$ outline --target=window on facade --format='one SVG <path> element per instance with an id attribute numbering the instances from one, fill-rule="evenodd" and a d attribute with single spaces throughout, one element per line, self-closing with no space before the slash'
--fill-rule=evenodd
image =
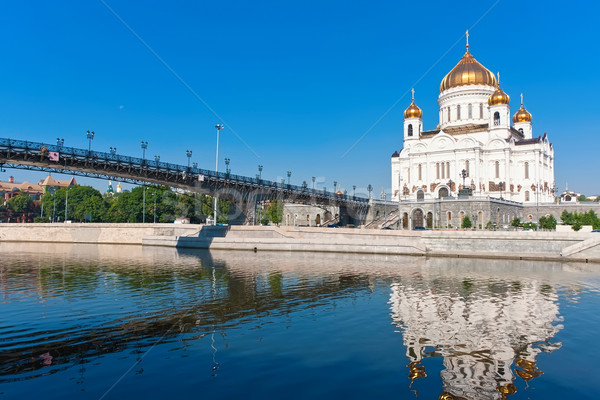
<path id="1" fill-rule="evenodd" d="M 450 212 L 447 213 L 447 218 L 448 222 L 450 222 L 452 218 L 452 213 Z"/>
<path id="2" fill-rule="evenodd" d="M 530 193 L 529 191 L 525 191 L 525 201 L 530 201 Z"/>
<path id="3" fill-rule="evenodd" d="M 530 163 L 526 162 L 524 164 L 524 175 L 525 179 L 529 179 L 529 164 Z"/>
<path id="4" fill-rule="evenodd" d="M 483 103 L 480 103 L 480 107 L 478 108 L 480 108 L 479 112 L 480 116 L 479 115 L 480 119 L 483 119 Z"/>
<path id="5" fill-rule="evenodd" d="M 472 119 L 472 104 L 468 104 L 468 118 L 471 119 Z"/>
<path id="6" fill-rule="evenodd" d="M 407 181 L 409 184 L 411 180 L 410 177 L 410 168 L 407 168 Z"/>
<path id="7" fill-rule="evenodd" d="M 519 132 L 522 134 L 524 134 L 524 132 L 523 128 L 519 128 Z"/>
<path id="8" fill-rule="evenodd" d="M 464 213 L 462 210 L 460 213 L 460 216 L 461 226 L 464 219 Z"/>
<path id="9" fill-rule="evenodd" d="M 412 124 L 409 124 L 408 127 L 408 136 L 413 136 L 413 128 Z"/>
<path id="10" fill-rule="evenodd" d="M 500 116 L 499 112 L 495 112 L 494 115 L 494 125 L 496 126 L 500 125 Z"/>
<path id="11" fill-rule="evenodd" d="M 440 179 L 440 163 L 436 163 L 436 179 Z"/>
<path id="12" fill-rule="evenodd" d="M 461 118 L 461 107 L 459 104 L 457 107 L 457 120 L 460 120 Z"/>
<path id="13" fill-rule="evenodd" d="M 499 178 L 500 176 L 500 166 L 499 161 L 496 161 L 495 164 L 495 178 Z"/>
<path id="14" fill-rule="evenodd" d="M 469 161 L 470 160 L 466 160 L 465 162 L 465 166 L 466 176 L 469 177 L 470 171 L 469 166 L 470 168 Z"/>
<path id="15" fill-rule="evenodd" d="M 451 111 L 449 106 L 447 109 L 448 122 L 452 121 L 451 120 Z"/>
<path id="16" fill-rule="evenodd" d="M 418 180 L 421 181 L 422 179 L 422 164 L 418 164 Z"/>
<path id="17" fill-rule="evenodd" d="M 449 179 L 450 175 L 450 164 L 448 161 L 446 164 L 446 175 Z"/>

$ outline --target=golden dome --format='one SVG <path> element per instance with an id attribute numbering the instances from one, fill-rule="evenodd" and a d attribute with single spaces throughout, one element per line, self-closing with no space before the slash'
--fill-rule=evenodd
<path id="1" fill-rule="evenodd" d="M 467 31 L 467 37 L 466 52 L 458 63 L 442 80 L 440 86 L 440 92 L 456 87 L 466 85 L 480 85 L 497 86 L 497 81 L 494 74 L 477 61 L 469 52 L 468 35 Z"/>
<path id="2" fill-rule="evenodd" d="M 510 96 L 508 95 L 498 86 L 496 90 L 494 92 L 488 99 L 488 105 L 492 106 L 496 105 L 500 105 L 503 104 L 508 105 L 510 101 Z"/>
<path id="3" fill-rule="evenodd" d="M 521 93 L 521 106 L 519 110 L 512 116 L 513 123 L 526 122 L 531 122 L 532 118 L 532 114 L 530 113 L 524 108 L 523 103 L 523 96 Z"/>
<path id="4" fill-rule="evenodd" d="M 404 116 L 406 119 L 411 118 L 421 118 L 423 114 L 421 109 L 414 103 L 414 89 L 412 89 L 412 101 L 408 108 L 404 111 Z"/>

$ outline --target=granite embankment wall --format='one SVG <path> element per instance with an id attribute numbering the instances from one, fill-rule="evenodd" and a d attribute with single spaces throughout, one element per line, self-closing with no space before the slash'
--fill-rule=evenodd
<path id="1" fill-rule="evenodd" d="M 521 259 L 526 260 L 562 260 L 600 263 L 600 234 L 587 232 L 532 232 L 476 231 L 408 231 L 331 228 L 238 226 L 218 227 L 195 225 L 161 224 L 0 224 L 0 242 L 37 242 L 123 244 L 188 248 L 258 251 L 309 251 L 452 257 Z"/>

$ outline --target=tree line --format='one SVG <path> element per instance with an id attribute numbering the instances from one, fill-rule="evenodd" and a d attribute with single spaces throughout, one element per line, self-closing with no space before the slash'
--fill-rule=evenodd
<path id="1" fill-rule="evenodd" d="M 58 222 L 69 220 L 76 222 L 97 222 L 130 223 L 148 222 L 167 223 L 173 222 L 178 218 L 188 218 L 191 223 L 205 223 L 208 217 L 213 217 L 213 198 L 207 195 L 192 193 L 177 193 L 165 186 L 156 186 L 136 187 L 129 191 L 104 196 L 95 188 L 88 186 L 72 186 L 68 188 L 60 188 L 54 193 L 45 193 L 40 201 L 36 202 L 26 193 L 20 192 L 6 202 L 6 205 L 0 206 L 0 217 L 3 222 Z M 231 204 L 228 200 L 218 199 L 218 223 L 227 223 Z"/>

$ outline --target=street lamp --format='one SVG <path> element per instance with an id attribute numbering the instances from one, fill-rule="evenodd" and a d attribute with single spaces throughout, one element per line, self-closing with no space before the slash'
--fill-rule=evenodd
<path id="1" fill-rule="evenodd" d="M 154 207 L 153 212 L 154 220 L 154 224 L 156 224 L 156 189 L 153 194 L 154 194 Z"/>
<path id="2" fill-rule="evenodd" d="M 65 209 L 65 222 L 67 221 L 68 217 L 68 195 L 71 188 L 70 185 L 68 188 L 67 186 L 66 192 Z"/>
<path id="3" fill-rule="evenodd" d="M 186 155 L 188 159 L 188 169 L 190 168 L 190 164 L 192 153 L 192 151 L 190 150 L 186 150 Z"/>
<path id="4" fill-rule="evenodd" d="M 386 199 L 387 195 L 382 186 L 381 196 L 380 194 L 380 199 L 384 201 L 384 226 L 387 219 L 387 212 L 386 207 L 387 203 Z"/>
<path id="5" fill-rule="evenodd" d="M 141 147 L 143 151 L 143 160 L 145 160 L 145 152 L 148 146 L 148 142 L 146 141 L 145 143 L 142 139 L 141 143 Z"/>
<path id="6" fill-rule="evenodd" d="M 154 158 L 156 163 L 157 161 L 157 164 L 160 160 L 160 156 L 159 155 L 155 155 Z"/>
<path id="7" fill-rule="evenodd" d="M 371 197 L 371 193 L 373 190 L 373 188 L 371 184 L 370 183 L 367 187 L 367 188 L 369 195 L 369 200 Z"/>
<path id="8" fill-rule="evenodd" d="M 117 148 L 116 147 L 112 148 L 114 147 L 110 147 L 109 152 L 110 150 L 110 154 L 115 155 L 117 150 Z"/>
<path id="9" fill-rule="evenodd" d="M 355 195 L 356 185 L 354 185 L 352 186 L 353 190 L 353 197 L 355 197 Z"/>
<path id="10" fill-rule="evenodd" d="M 90 154 L 91 150 L 91 143 L 95 135 L 95 133 L 94 131 L 90 132 L 89 129 L 86 134 L 87 138 L 89 141 L 89 146 L 88 151 Z"/>
<path id="11" fill-rule="evenodd" d="M 63 139 L 57 138 L 57 145 L 58 147 L 62 147 L 64 144 L 64 137 Z"/>
<path id="12" fill-rule="evenodd" d="M 285 179 L 283 178 L 281 178 L 281 187 L 283 188 L 285 184 Z"/>
<path id="13" fill-rule="evenodd" d="M 216 158 L 215 173 L 218 173 L 218 160 L 219 142 L 219 138 L 220 130 L 224 129 L 224 125 L 222 124 L 216 124 L 215 127 L 217 131 L 216 153 Z M 217 206 L 218 196 L 215 190 L 213 212 L 214 216 L 213 225 L 217 225 Z"/>
<path id="14" fill-rule="evenodd" d="M 144 186 L 143 191 L 143 223 L 145 223 L 145 200 L 146 186 Z"/>
<path id="15" fill-rule="evenodd" d="M 335 181 L 333 182 L 334 188 L 334 190 L 333 188 L 334 194 L 336 192 L 337 184 L 339 182 Z"/>
<path id="16" fill-rule="evenodd" d="M 302 185 L 303 191 L 306 191 L 307 187 L 307 182 L 305 181 L 303 181 Z"/>
<path id="17" fill-rule="evenodd" d="M 224 161 L 226 165 L 226 173 L 229 175 L 231 171 L 229 167 L 230 161 L 231 161 L 230 158 L 225 158 Z"/>
<path id="18" fill-rule="evenodd" d="M 316 177 L 314 177 L 313 175 L 312 180 L 312 188 L 314 192 L 315 186 Z"/>
<path id="19" fill-rule="evenodd" d="M 192 165 L 193 168 L 197 168 L 198 167 L 198 163 L 197 162 L 193 162 Z"/>
<path id="20" fill-rule="evenodd" d="M 259 179 L 262 179 L 262 175 L 263 165 L 258 165 L 259 177 Z"/>
<path id="21" fill-rule="evenodd" d="M 287 171 L 288 183 L 289 186 L 290 184 L 290 180 L 292 173 L 291 171 Z"/>

